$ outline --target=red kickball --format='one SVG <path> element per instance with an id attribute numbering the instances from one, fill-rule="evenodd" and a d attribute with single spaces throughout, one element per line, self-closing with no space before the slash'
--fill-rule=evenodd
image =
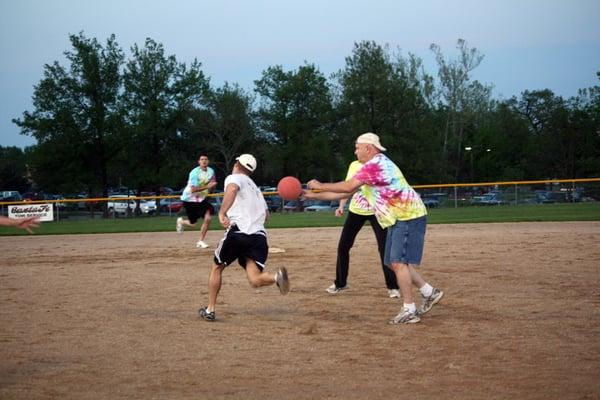
<path id="1" fill-rule="evenodd" d="M 286 200 L 295 200 L 299 198 L 302 192 L 301 182 L 295 177 L 291 176 L 286 176 L 280 180 L 277 186 L 277 189 L 280 197 Z"/>

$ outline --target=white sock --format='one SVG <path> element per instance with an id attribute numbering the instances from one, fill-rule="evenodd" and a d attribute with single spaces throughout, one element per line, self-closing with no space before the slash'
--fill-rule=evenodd
<path id="1" fill-rule="evenodd" d="M 416 307 L 415 303 L 413 303 L 407 304 L 405 303 L 403 304 L 404 308 L 409 309 L 407 310 L 411 313 L 415 313 L 416 311 Z"/>
<path id="2" fill-rule="evenodd" d="M 426 284 L 419 289 L 419 290 L 421 294 L 425 297 L 430 297 L 433 291 L 433 287 L 428 283 L 424 283 Z"/>

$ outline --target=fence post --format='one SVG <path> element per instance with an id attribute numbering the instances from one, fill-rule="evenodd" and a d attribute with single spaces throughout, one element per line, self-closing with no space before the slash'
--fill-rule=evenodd
<path id="1" fill-rule="evenodd" d="M 455 208 L 459 207 L 456 205 L 458 204 L 457 201 L 457 186 L 454 186 L 454 192 L 455 204 Z"/>
<path id="2" fill-rule="evenodd" d="M 515 206 L 519 205 L 518 204 L 518 186 L 519 185 L 515 184 Z"/>

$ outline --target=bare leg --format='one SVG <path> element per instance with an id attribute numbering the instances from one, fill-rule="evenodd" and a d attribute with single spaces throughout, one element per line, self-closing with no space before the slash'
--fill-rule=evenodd
<path id="1" fill-rule="evenodd" d="M 220 290 L 222 281 L 222 272 L 225 266 L 221 265 L 214 264 L 210 272 L 208 285 L 209 291 L 209 302 L 207 307 L 209 311 L 214 311 L 215 309 L 218 294 Z"/>
<path id="2" fill-rule="evenodd" d="M 420 289 L 422 287 L 426 284 L 426 282 L 422 277 L 416 270 L 412 265 L 409 265 L 410 274 L 411 276 L 412 282 L 416 287 Z"/>
<path id="3" fill-rule="evenodd" d="M 411 272 L 407 264 L 397 263 L 392 263 L 391 268 L 395 273 L 397 280 L 402 296 L 403 301 L 405 304 L 409 304 L 414 303 L 412 292 L 412 279 Z"/>
<path id="4" fill-rule="evenodd" d="M 200 231 L 200 241 L 204 241 L 205 238 L 211 221 L 211 213 L 208 211 L 206 211 Z"/>
<path id="5" fill-rule="evenodd" d="M 193 225 L 188 219 L 184 219 L 180 222 L 182 222 L 182 225 L 189 227 L 193 227 L 192 228 L 196 226 L 195 222 Z"/>
<path id="6" fill-rule="evenodd" d="M 271 285 L 276 282 L 276 274 L 270 274 L 266 272 L 262 272 L 258 267 L 252 259 L 247 259 L 246 271 L 249 283 L 254 288 Z"/>

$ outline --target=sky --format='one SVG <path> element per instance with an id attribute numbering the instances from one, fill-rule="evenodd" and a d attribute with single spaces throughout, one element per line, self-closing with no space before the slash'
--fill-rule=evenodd
<path id="1" fill-rule="evenodd" d="M 254 0 L 17 0 L 0 0 L 0 146 L 26 147 L 36 143 L 33 138 L 20 134 L 20 129 L 10 121 L 33 109 L 32 98 L 34 87 L 43 77 L 44 65 L 57 61 L 64 66 L 69 66 L 63 52 L 71 50 L 69 35 L 81 32 L 88 38 L 96 38 L 103 45 L 112 33 L 129 58 L 129 48 L 136 43 L 141 48 L 148 37 L 162 44 L 167 55 L 175 55 L 178 61 L 189 64 L 195 59 L 202 63 L 202 69 L 215 88 L 226 83 L 236 83 L 249 91 L 268 66 L 280 65 L 287 70 L 295 70 L 306 62 L 316 65 L 326 77 L 344 67 L 346 57 L 351 55 L 354 44 L 367 39 L 400 51 L 403 56 L 412 53 L 423 59 L 427 73 L 437 75 L 437 66 L 429 44 L 437 43 L 448 60 L 457 58 L 456 42 L 460 37 L 486 57 L 471 77 L 494 87 L 492 97 L 504 100 L 528 90 L 548 89 L 565 98 L 577 95 L 577 90 L 600 84 L 596 74 L 600 69 L 600 0 Z"/>

